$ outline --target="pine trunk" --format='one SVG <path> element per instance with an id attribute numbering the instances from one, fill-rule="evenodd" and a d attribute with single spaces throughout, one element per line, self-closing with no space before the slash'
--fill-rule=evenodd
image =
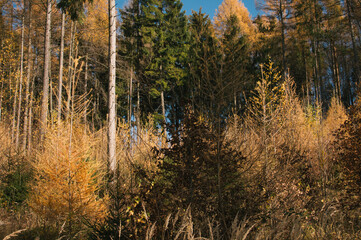
<path id="1" fill-rule="evenodd" d="M 27 141 L 28 120 L 29 116 L 29 96 L 31 77 L 31 47 L 32 43 L 31 34 L 31 4 L 29 0 L 28 19 L 29 24 L 28 26 L 29 30 L 28 31 L 28 43 L 27 62 L 27 74 L 26 81 L 25 98 L 25 102 L 24 121 L 24 133 L 23 138 L 22 149 L 25 153 Z"/>
<path id="2" fill-rule="evenodd" d="M 28 150 L 27 148 L 28 155 L 31 151 L 32 137 L 32 123 L 33 123 L 32 119 L 33 115 L 32 112 L 33 104 L 34 86 L 34 81 L 32 81 L 32 84 L 30 97 L 29 112 L 28 133 L 28 141 L 27 139 L 28 145 Z"/>
<path id="3" fill-rule="evenodd" d="M 58 93 L 58 103 L 57 116 L 57 120 L 58 124 L 59 124 L 61 120 L 62 108 L 62 92 L 63 78 L 64 52 L 64 44 L 65 26 L 65 14 L 66 13 L 62 12 L 61 35 L 60 54 L 59 71 Z"/>
<path id="4" fill-rule="evenodd" d="M 133 85 L 133 68 L 132 66 L 130 71 L 129 88 L 129 100 L 128 104 L 129 108 L 128 116 L 129 132 L 131 129 L 132 113 L 132 101 Z"/>
<path id="5" fill-rule="evenodd" d="M 282 48 L 282 61 L 283 73 L 283 77 L 286 77 L 286 70 L 287 72 L 286 66 L 285 51 L 286 53 L 285 36 L 285 26 L 283 12 L 283 8 L 284 8 L 283 4 L 283 0 L 280 0 L 280 7 L 279 11 L 281 24 L 281 30 Z"/>
<path id="6" fill-rule="evenodd" d="M 137 87 L 137 139 L 139 142 L 140 129 L 141 121 L 140 116 L 141 118 L 140 109 L 140 85 L 139 80 L 138 78 Z"/>
<path id="7" fill-rule="evenodd" d="M 162 110 L 163 122 L 163 126 L 165 134 L 166 134 L 166 118 L 165 107 L 164 92 L 163 90 L 161 93 L 161 100 Z"/>
<path id="8" fill-rule="evenodd" d="M 357 48 L 353 31 L 353 28 L 351 18 L 351 14 L 350 0 L 346 0 L 346 7 L 347 11 L 348 25 L 351 37 L 353 52 L 353 61 L 354 79 L 356 83 L 359 83 L 360 80 L 359 71 L 358 56 Z"/>
<path id="9" fill-rule="evenodd" d="M 41 108 L 41 116 L 40 120 L 41 124 L 40 129 L 41 139 L 43 139 L 46 131 L 47 125 L 48 108 L 49 96 L 49 76 L 50 54 L 50 49 L 51 27 L 51 18 L 52 4 L 52 0 L 48 0 L 47 3 L 46 24 L 45 32 L 44 51 L 44 64 L 43 85 L 43 92 Z"/>
<path id="10" fill-rule="evenodd" d="M 71 33 L 69 51 L 69 59 L 68 74 L 67 93 L 66 113 L 66 120 L 70 119 L 69 118 L 70 110 L 70 102 L 72 89 L 71 79 L 72 79 L 73 61 L 73 47 L 74 43 L 75 27 L 73 21 L 71 23 Z"/>
<path id="11" fill-rule="evenodd" d="M 18 97 L 18 93 L 19 79 L 20 78 L 16 77 L 15 95 L 14 97 L 12 119 L 12 125 L 11 138 L 11 142 L 13 143 L 15 139 L 15 135 L 16 121 L 16 115 L 17 111 L 16 110 Z"/>
<path id="12" fill-rule="evenodd" d="M 87 94 L 87 90 L 88 74 L 88 54 L 86 54 L 85 61 L 85 68 L 84 85 L 84 93 L 86 97 Z M 86 126 L 87 122 L 87 105 L 85 105 L 84 114 L 84 123 Z"/>
<path id="13" fill-rule="evenodd" d="M 23 72 L 24 54 L 24 31 L 25 27 L 24 22 L 24 15 L 22 18 L 21 43 L 21 47 L 20 60 L 20 75 L 19 90 L 19 94 L 17 119 L 16 136 L 15 145 L 17 150 L 19 148 L 19 144 L 20 126 L 20 119 L 22 100 L 22 92 L 23 76 Z"/>

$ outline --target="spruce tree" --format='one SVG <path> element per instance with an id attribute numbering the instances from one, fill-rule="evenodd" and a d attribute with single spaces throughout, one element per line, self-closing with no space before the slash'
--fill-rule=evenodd
<path id="1" fill-rule="evenodd" d="M 145 70 L 145 79 L 144 83 L 145 90 L 150 92 L 148 99 L 150 109 L 154 109 L 161 105 L 162 122 L 166 120 L 167 105 L 170 105 L 168 100 L 170 91 L 183 84 L 186 75 L 185 66 L 187 44 L 187 20 L 184 11 L 181 11 L 183 4 L 178 0 L 151 0 L 146 2 L 142 6 L 142 12 L 143 18 L 141 30 L 145 48 L 145 57 L 147 62 L 147 66 Z M 171 99 L 177 99 L 174 95 Z M 159 99 L 162 102 L 159 104 Z"/>

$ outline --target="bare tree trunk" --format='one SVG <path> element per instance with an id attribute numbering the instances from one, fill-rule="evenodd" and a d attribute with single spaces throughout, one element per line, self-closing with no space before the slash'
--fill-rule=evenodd
<path id="1" fill-rule="evenodd" d="M 33 113 L 32 115 L 33 102 L 34 84 L 34 79 L 32 82 L 30 98 L 29 111 L 29 121 L 28 126 L 29 124 L 28 133 L 28 141 L 27 139 L 28 145 L 28 150 L 27 148 L 28 155 L 31 151 L 32 137 L 32 126 L 33 120 L 32 122 Z"/>
<path id="2" fill-rule="evenodd" d="M 29 114 L 29 96 L 31 77 L 31 46 L 32 42 L 31 37 L 31 4 L 29 0 L 28 15 L 28 19 L 29 23 L 28 29 L 29 27 L 28 38 L 28 43 L 27 62 L 27 73 L 25 95 L 25 102 L 24 121 L 24 133 L 23 138 L 22 149 L 25 153 L 27 141 L 28 120 Z"/>
<path id="3" fill-rule="evenodd" d="M 347 12 L 348 24 L 352 42 L 353 52 L 353 62 L 354 74 L 355 82 L 358 84 L 360 80 L 359 71 L 358 56 L 356 42 L 355 44 L 355 39 L 352 26 L 351 17 L 350 3 L 348 2 L 351 0 L 346 0 L 346 6 Z"/>
<path id="4" fill-rule="evenodd" d="M 57 116 L 57 120 L 58 124 L 59 124 L 61 120 L 62 108 L 62 92 L 63 78 L 64 52 L 64 44 L 65 26 L 65 14 L 66 13 L 62 12 L 61 35 L 60 54 L 59 71 L 58 93 L 58 103 Z"/>
<path id="5" fill-rule="evenodd" d="M 13 110 L 12 123 L 11 140 L 12 144 L 13 143 L 15 138 L 16 119 L 16 112 L 18 111 L 16 111 L 18 96 L 18 91 L 19 79 L 17 76 L 16 79 L 15 93 L 13 105 Z"/>
<path id="6" fill-rule="evenodd" d="M 163 126 L 165 134 L 166 134 L 166 118 L 165 107 L 164 92 L 162 89 L 161 94 L 161 102 L 162 108 L 163 122 Z"/>
<path id="7" fill-rule="evenodd" d="M 140 116 L 141 118 L 140 109 L 140 86 L 139 79 L 137 79 L 137 121 L 136 119 L 137 123 L 137 139 L 139 142 L 140 128 L 141 123 Z"/>
<path id="8" fill-rule="evenodd" d="M 41 122 L 40 130 L 41 140 L 43 140 L 46 131 L 47 125 L 48 108 L 49 96 L 49 76 L 50 54 L 50 49 L 51 27 L 51 18 L 52 4 L 52 0 L 47 0 L 46 26 L 45 32 L 44 55 L 44 64 L 43 85 L 43 92 L 41 108 L 41 113 L 40 124 Z"/>
<path id="9" fill-rule="evenodd" d="M 52 75 L 51 66 L 52 64 L 50 60 L 49 69 L 49 97 L 50 95 L 49 100 L 49 109 L 50 109 L 49 113 L 50 121 L 50 125 L 53 126 L 54 119 L 52 118 L 54 117 L 53 110 L 53 86 Z"/>
<path id="10" fill-rule="evenodd" d="M 116 96 L 115 92 L 116 82 L 116 15 L 115 0 L 109 0 L 109 107 L 108 130 L 108 139 L 109 161 L 109 165 L 110 171 L 113 175 L 114 181 L 116 178 L 117 169 L 116 154 L 116 129 L 117 125 L 116 110 Z"/>
<path id="11" fill-rule="evenodd" d="M 131 66 L 130 74 L 129 85 L 129 93 L 128 104 L 129 104 L 128 116 L 129 132 L 131 129 L 132 113 L 132 101 L 133 85 L 133 66 Z"/>
<path id="12" fill-rule="evenodd" d="M 4 82 L 3 80 L 1 84 L 0 97 L 0 123 L 2 120 L 2 104 L 3 94 Z"/>
<path id="13" fill-rule="evenodd" d="M 75 25 L 73 21 L 71 21 L 71 33 L 69 51 L 69 57 L 68 76 L 67 91 L 67 95 L 66 114 L 66 120 L 68 120 L 70 112 L 70 107 L 71 91 L 72 85 L 71 83 L 73 67 L 73 48 L 74 42 L 75 28 L 74 24 Z"/>
<path id="14" fill-rule="evenodd" d="M 285 27 L 283 11 L 284 6 L 283 4 L 283 0 L 280 0 L 279 4 L 279 11 L 281 26 L 281 30 L 282 48 L 282 59 L 283 75 L 284 79 L 286 76 L 286 63 L 285 54 L 286 50 L 285 39 Z"/>
<path id="15" fill-rule="evenodd" d="M 16 133 L 16 137 L 15 144 L 17 150 L 19 148 L 19 144 L 20 120 L 21 109 L 22 99 L 22 92 L 23 76 L 23 72 L 24 54 L 24 28 L 25 30 L 24 23 L 24 16 L 23 14 L 22 21 L 21 40 L 21 48 L 20 67 L 20 74 L 19 91 L 19 95 L 17 119 Z"/>
<path id="16" fill-rule="evenodd" d="M 85 61 L 85 68 L 84 85 L 84 93 L 85 95 L 87 94 L 87 90 L 88 74 L 88 54 L 86 54 Z M 84 123 L 86 126 L 87 122 L 87 104 L 85 105 L 84 114 Z"/>

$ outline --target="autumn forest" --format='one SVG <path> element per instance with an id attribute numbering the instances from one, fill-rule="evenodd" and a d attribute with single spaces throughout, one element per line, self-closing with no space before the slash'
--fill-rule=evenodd
<path id="1" fill-rule="evenodd" d="M 252 17 L 241 0 L 223 0 L 212 18 L 201 9 L 185 14 L 181 0 L 130 0 L 121 8 L 112 0 L 0 0 L 0 237 L 9 240 L 103 239 L 186 240 L 305 239 L 361 239 L 361 95 L 359 86 L 361 79 L 361 0 L 255 0 L 260 15 Z"/>

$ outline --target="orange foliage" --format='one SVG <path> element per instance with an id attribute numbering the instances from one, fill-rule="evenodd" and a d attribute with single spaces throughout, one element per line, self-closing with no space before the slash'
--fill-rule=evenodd
<path id="1" fill-rule="evenodd" d="M 35 183 L 32 188 L 32 193 L 29 200 L 29 205 L 36 214 L 43 219 L 51 222 L 70 221 L 79 223 L 81 219 L 85 217 L 91 221 L 103 220 L 107 215 L 107 197 L 99 198 L 98 193 L 101 186 L 102 173 L 100 164 L 95 161 L 93 154 L 93 147 L 97 140 L 90 135 L 84 134 L 84 126 L 78 125 L 72 131 L 70 127 L 61 126 L 57 129 L 50 129 L 42 149 L 37 152 L 34 166 L 36 174 L 35 179 Z"/>

